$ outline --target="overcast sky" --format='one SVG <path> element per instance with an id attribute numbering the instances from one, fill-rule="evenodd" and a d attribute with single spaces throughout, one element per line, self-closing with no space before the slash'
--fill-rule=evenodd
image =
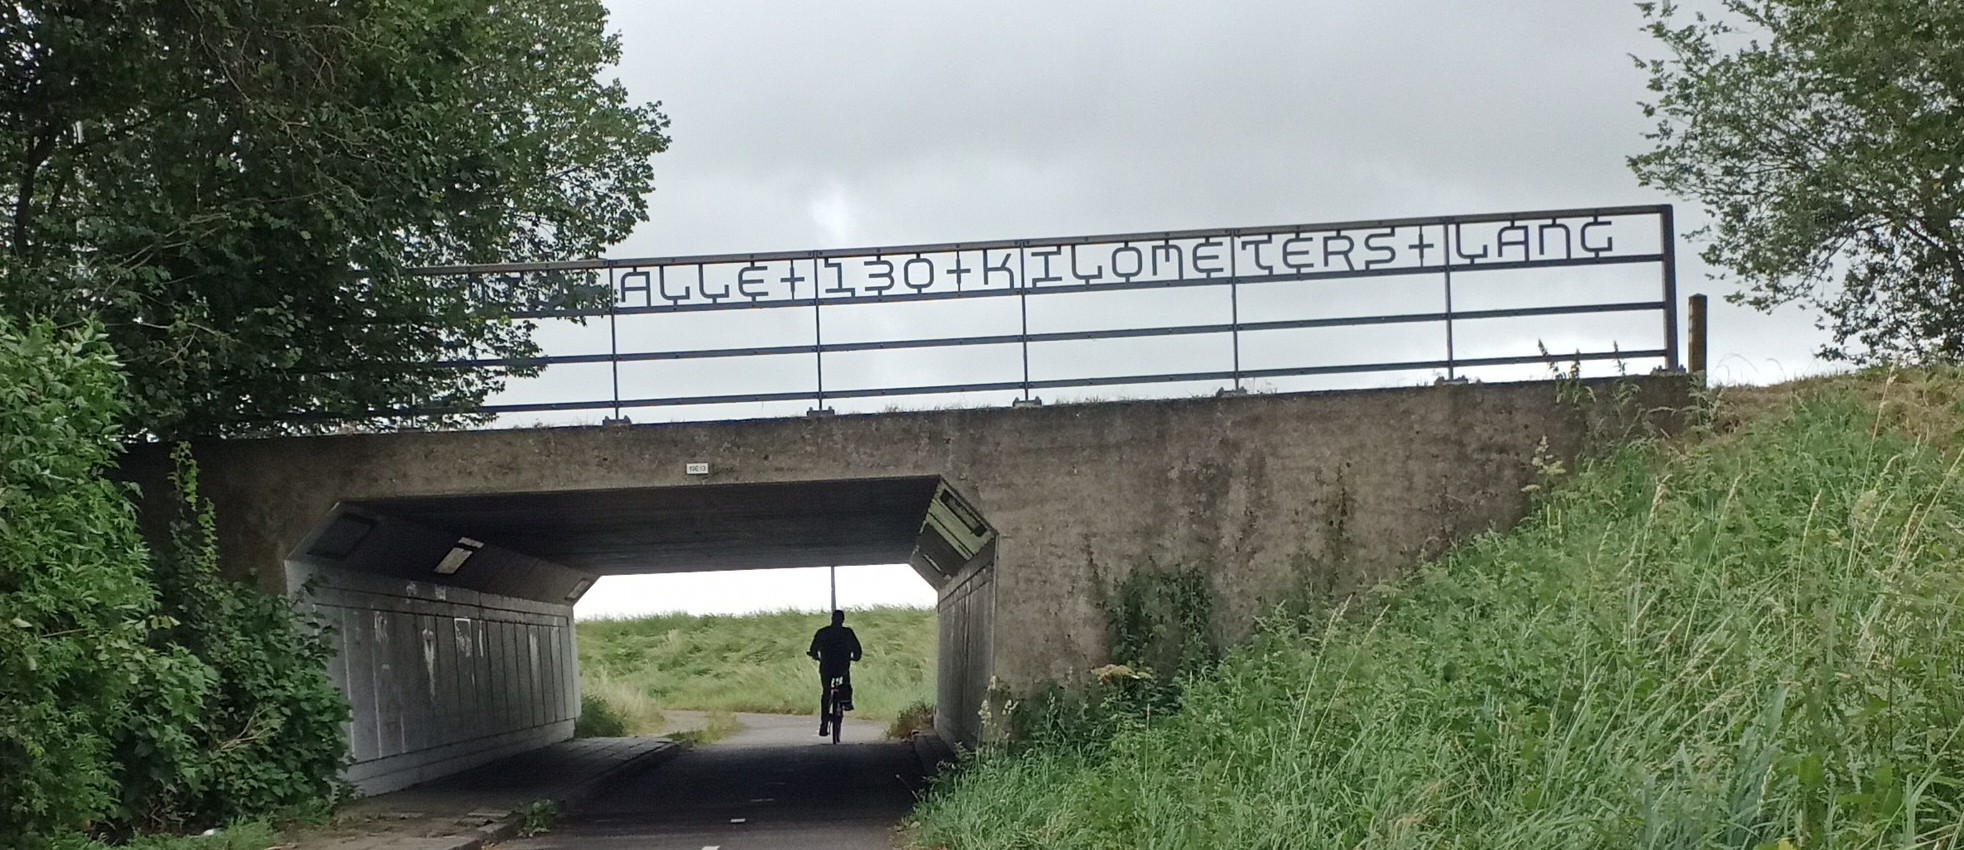
<path id="1" fill-rule="evenodd" d="M 773 2 L 609 0 L 626 53 L 618 74 L 636 98 L 661 101 L 672 120 L 673 149 L 659 157 L 650 219 L 609 256 L 632 257 L 1039 237 L 1668 202 L 1674 200 L 1638 187 L 1624 159 L 1643 150 L 1645 80 L 1629 55 L 1655 55 L 1634 4 L 1623 0 L 1304 0 L 1207 4 L 1154 2 Z M 1822 370 L 1810 353 L 1822 341 L 1810 316 L 1796 309 L 1765 315 L 1715 302 L 1710 324 L 1712 376 L 1722 383 L 1766 383 Z M 757 591 L 786 583 L 758 574 L 679 589 L 654 578 L 603 582 L 582 606 L 726 609 L 748 597 L 769 608 L 785 604 Z M 893 599 L 872 593 L 853 603 L 932 599 L 910 571 L 892 571 Z M 1723 295 L 1689 249 L 1680 263 L 1683 291 Z M 1698 224 L 1697 210 L 1679 202 L 1683 230 Z"/>

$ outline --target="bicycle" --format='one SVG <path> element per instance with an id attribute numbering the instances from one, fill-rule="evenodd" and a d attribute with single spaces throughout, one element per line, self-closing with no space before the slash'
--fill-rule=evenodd
<path id="1" fill-rule="evenodd" d="M 832 676 L 827 679 L 826 697 L 822 711 L 822 724 L 830 727 L 832 744 L 840 743 L 845 708 L 845 678 L 841 676 Z"/>

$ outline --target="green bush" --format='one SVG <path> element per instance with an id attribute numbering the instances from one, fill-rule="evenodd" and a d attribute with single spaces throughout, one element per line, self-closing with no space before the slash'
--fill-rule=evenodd
<path id="1" fill-rule="evenodd" d="M 157 653 L 145 643 L 148 629 L 157 625 L 155 592 L 147 577 L 146 554 L 126 490 L 103 477 L 117 450 L 116 431 L 123 411 L 121 378 L 108 347 L 92 332 L 63 333 L 44 322 L 17 324 L 0 316 L 0 848 L 40 848 L 54 833 L 87 830 L 112 813 L 119 794 L 111 743 L 131 724 L 131 691 L 139 687 L 179 708 L 195 702 L 205 682 L 196 662 L 179 653 Z"/>
<path id="2" fill-rule="evenodd" d="M 319 627 L 299 616 L 287 598 L 266 593 L 249 583 L 224 579 L 218 572 L 213 512 L 198 492 L 197 469 L 186 446 L 174 450 L 177 517 L 172 521 L 170 541 L 155 554 L 153 576 L 168 625 L 151 633 L 151 642 L 163 650 L 187 653 L 204 665 L 209 683 L 196 704 L 171 700 L 168 693 L 146 694 L 122 748 L 124 816 L 130 823 L 150 829 L 199 828 L 283 811 L 335 796 L 347 750 L 343 730 L 350 709 L 326 673 L 333 650 Z"/>
<path id="3" fill-rule="evenodd" d="M 1577 474 L 1515 532 L 1481 538 L 1345 612 L 1279 622 L 1184 691 L 1182 712 L 1162 723 L 1123 729 L 1100 747 L 984 751 L 916 812 L 917 839 L 929 846 L 956 848 L 1075 847 L 1641 848 L 1954 847 L 1964 841 L 1964 528 L 1964 489 L 1955 439 L 1964 432 L 1964 382 L 1952 374 L 1943 386 L 1919 388 L 1918 429 L 1900 429 L 1902 386 L 1880 410 L 1867 392 L 1824 391 L 1791 410 L 1755 419 L 1737 434 L 1628 449 Z M 1905 430 L 1937 436 L 1942 447 L 1903 436 Z"/>
<path id="4" fill-rule="evenodd" d="M 0 847 L 25 850 L 96 836 L 128 837 L 140 830 L 202 828 L 308 805 L 330 794 L 345 751 L 341 730 L 348 710 L 326 676 L 327 644 L 297 617 L 287 600 L 217 577 L 209 509 L 197 499 L 194 468 L 181 465 L 178 483 L 186 507 L 170 546 L 152 556 L 138 529 L 130 490 L 105 476 L 119 450 L 122 380 L 109 350 L 92 331 L 61 333 L 47 323 L 17 324 L 0 317 Z"/>
<path id="5" fill-rule="evenodd" d="M 580 715 L 576 722 L 575 737 L 580 738 L 605 737 L 627 737 L 630 733 L 626 721 L 609 701 L 596 694 L 582 694 Z"/>

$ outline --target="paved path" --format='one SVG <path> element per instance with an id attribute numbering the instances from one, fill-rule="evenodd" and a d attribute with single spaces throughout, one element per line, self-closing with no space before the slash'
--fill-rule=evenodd
<path id="1" fill-rule="evenodd" d="M 637 773 L 674 752 L 674 744 L 655 738 L 597 738 L 562 742 L 409 789 L 356 801 L 335 816 L 333 824 L 288 836 L 297 850 L 459 850 L 510 836 L 518 824 L 516 812 L 541 799 L 570 804 L 592 798 L 611 781 Z"/>
<path id="2" fill-rule="evenodd" d="M 879 723 L 849 720 L 843 743 L 835 746 L 817 736 L 813 718 L 766 715 L 736 715 L 744 730 L 722 742 L 690 749 L 637 776 L 625 778 L 583 806 L 550 833 L 501 845 L 499 850 L 628 850 L 856 850 L 893 847 L 894 828 L 908 811 L 921 784 L 919 763 L 911 743 L 884 741 Z"/>

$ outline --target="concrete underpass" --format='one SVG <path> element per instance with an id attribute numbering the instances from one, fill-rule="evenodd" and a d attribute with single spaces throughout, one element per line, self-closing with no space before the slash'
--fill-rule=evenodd
<path id="1" fill-rule="evenodd" d="M 1075 683 L 1107 658 L 1104 598 L 1130 570 L 1196 569 L 1206 574 L 1214 597 L 1214 636 L 1232 642 L 1278 603 L 1305 593 L 1329 595 L 1372 585 L 1470 535 L 1518 521 L 1541 465 L 1651 426 L 1670 427 L 1689 396 L 1683 375 L 1627 378 L 1632 388 L 1559 391 L 1555 383 L 1444 385 L 1378 390 L 681 424 L 370 434 L 221 441 L 195 446 L 217 515 L 221 565 L 276 592 L 300 592 L 339 628 L 334 674 L 354 705 L 352 779 L 371 791 L 404 785 L 570 736 L 579 701 L 571 606 L 596 577 L 622 573 L 909 562 L 940 594 L 939 732 L 963 742 L 980 736 L 987 687 L 1018 695 L 1051 683 Z M 163 452 L 133 452 L 126 466 L 138 482 L 164 480 Z"/>
<path id="2" fill-rule="evenodd" d="M 987 673 L 992 604 L 993 529 L 938 478 L 912 477 L 785 483 L 436 496 L 350 501 L 337 505 L 286 561 L 287 584 L 332 627 L 339 651 L 330 673 L 352 703 L 350 780 L 369 793 L 391 790 L 571 736 L 580 704 L 572 605 L 603 575 L 907 563 L 938 592 L 939 620 L 938 731 L 952 740 L 973 740 Z"/>

